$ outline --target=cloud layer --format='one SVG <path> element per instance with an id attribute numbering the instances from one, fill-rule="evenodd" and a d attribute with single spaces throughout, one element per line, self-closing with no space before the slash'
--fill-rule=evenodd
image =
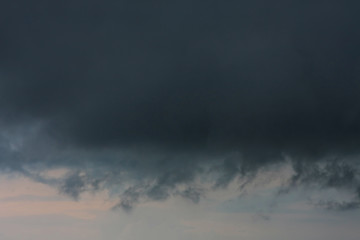
<path id="1" fill-rule="evenodd" d="M 358 170 L 351 170 L 340 177 L 335 170 L 317 170 L 312 166 L 328 159 L 341 159 L 351 169 L 356 169 L 358 160 L 344 160 L 358 154 L 360 139 L 360 83 L 358 13 L 359 2 L 353 1 L 278 1 L 274 3 L 263 0 L 230 2 L 185 0 L 179 2 L 159 1 L 155 4 L 148 1 L 66 1 L 57 2 L 13 0 L 0 2 L 0 110 L 2 134 L 1 162 L 3 169 L 12 169 L 42 181 L 50 180 L 28 171 L 24 166 L 39 165 L 48 167 L 65 166 L 75 170 L 60 186 L 61 191 L 78 199 L 80 192 L 107 186 L 111 183 L 128 182 L 135 183 L 124 191 L 124 201 L 119 204 L 126 208 L 144 196 L 153 200 L 162 200 L 173 194 L 187 197 L 197 203 L 204 192 L 194 185 L 199 176 L 217 174 L 213 188 L 224 187 L 239 176 L 251 178 L 257 170 L 273 163 L 284 162 L 285 156 L 290 156 L 295 166 L 304 165 L 301 169 L 294 167 L 296 174 L 291 185 L 319 179 L 323 187 L 358 189 Z M 346 208 L 350 207 L 327 202 L 328 208 Z M 77 169 L 86 166 L 87 175 Z M 343 163 L 336 160 L 335 166 L 341 167 Z M 338 185 L 329 184 L 333 179 Z"/>

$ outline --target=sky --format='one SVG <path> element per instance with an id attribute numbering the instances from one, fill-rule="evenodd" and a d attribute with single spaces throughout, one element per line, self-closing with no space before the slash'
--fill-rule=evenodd
<path id="1" fill-rule="evenodd" d="M 92 240 L 185 239 L 213 240 L 308 239 L 313 240 L 358 239 L 360 218 L 360 59 L 359 2 L 351 0 L 295 0 L 209 1 L 81 0 L 46 1 L 2 0 L 0 6 L 0 237 L 5 240 L 82 239 Z"/>

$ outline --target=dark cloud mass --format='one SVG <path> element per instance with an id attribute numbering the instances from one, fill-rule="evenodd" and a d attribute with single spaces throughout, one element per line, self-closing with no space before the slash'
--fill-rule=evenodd
<path id="1" fill-rule="evenodd" d="M 212 165 L 207 173 L 218 175 L 213 188 L 225 187 L 239 175 L 251 178 L 259 168 L 284 159 L 285 153 L 294 159 L 295 177 L 290 185 L 320 179 L 328 187 L 359 187 L 357 172 L 351 172 L 359 161 L 353 160 L 342 176 L 314 170 L 311 166 L 331 155 L 340 159 L 359 154 L 360 134 L 360 41 L 358 1 L 314 0 L 310 1 L 282 0 L 274 2 L 262 0 L 244 1 L 167 1 L 87 0 L 41 1 L 6 0 L 0 2 L 0 113 L 3 132 L 2 165 L 8 169 L 23 169 L 23 164 L 63 165 L 74 168 L 85 165 L 105 169 L 103 173 L 93 173 L 94 179 L 77 171 L 60 186 L 61 191 L 77 198 L 82 191 L 104 187 L 111 182 L 118 182 L 121 177 L 140 180 L 125 191 L 121 207 L 128 209 L 143 196 L 153 200 L 165 200 L 169 195 L 181 195 L 197 203 L 204 192 L 192 184 L 204 171 L 204 166 Z M 12 129 L 23 129 L 33 123 L 40 123 L 36 135 L 23 130 L 20 143 L 14 147 L 15 135 L 6 133 Z M 349 208 L 360 204 L 345 204 L 326 202 L 330 208 Z M 310 169 L 298 168 L 300 163 Z M 121 157 L 114 153 L 121 150 Z"/>

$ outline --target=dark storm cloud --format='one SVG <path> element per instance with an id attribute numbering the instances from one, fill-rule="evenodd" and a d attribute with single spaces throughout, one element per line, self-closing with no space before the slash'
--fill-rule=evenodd
<path id="1" fill-rule="evenodd" d="M 81 145 L 100 146 L 130 144 L 155 144 L 175 146 L 234 145 L 270 145 L 304 150 L 313 146 L 314 150 L 321 149 L 355 147 L 359 140 L 359 50 L 358 44 L 360 36 L 356 26 L 359 19 L 356 9 L 358 3 L 347 1 L 340 3 L 336 1 L 279 1 L 275 4 L 265 1 L 230 2 L 208 1 L 205 5 L 199 1 L 182 1 L 178 3 L 160 1 L 155 4 L 145 1 L 64 1 L 58 3 L 19 1 L 3 1 L 1 8 L 3 41 L 1 94 L 3 118 L 21 119 L 27 117 L 46 119 L 49 123 L 49 131 L 56 136 Z"/>
<path id="2" fill-rule="evenodd" d="M 64 165 L 78 167 L 86 163 L 107 173 L 95 173 L 96 181 L 76 172 L 60 187 L 61 191 L 76 198 L 83 191 L 104 186 L 109 182 L 119 181 L 115 176 L 131 171 L 132 178 L 146 178 L 138 187 L 126 189 L 122 206 L 127 209 L 142 196 L 155 200 L 164 200 L 172 194 L 187 197 L 196 203 L 203 193 L 190 185 L 204 169 L 200 166 L 212 164 L 217 156 L 222 160 L 213 164 L 210 173 L 217 172 L 218 176 L 213 188 L 225 187 L 239 176 L 252 177 L 259 168 L 276 161 L 284 161 L 283 153 L 308 164 L 329 154 L 341 158 L 357 153 L 360 140 L 360 33 L 358 29 L 360 4 L 356 1 L 317 0 L 309 1 L 224 1 L 102 1 L 66 0 L 59 2 L 40 1 L 6 0 L 0 3 L 0 110 L 2 129 L 19 128 L 33 122 L 41 122 L 39 137 L 27 141 L 26 151 L 5 149 L 1 151 L 3 165 L 12 169 L 23 170 L 23 164 L 41 163 L 47 166 Z M 309 170 L 312 177 L 322 179 L 324 186 L 341 188 L 356 181 L 349 175 L 339 176 Z M 124 149 L 135 151 L 137 155 L 107 156 L 99 154 Z M 51 139 L 60 150 L 49 150 L 47 140 L 40 139 Z M 297 177 L 304 183 L 310 177 L 296 170 Z M 90 151 L 84 155 L 72 155 L 71 151 Z M 228 157 L 231 151 L 240 152 L 240 156 Z M 176 189 L 180 184 L 189 186 L 184 190 Z M 65 153 L 60 149 L 73 149 Z M 152 149 L 149 154 L 143 148 Z"/>

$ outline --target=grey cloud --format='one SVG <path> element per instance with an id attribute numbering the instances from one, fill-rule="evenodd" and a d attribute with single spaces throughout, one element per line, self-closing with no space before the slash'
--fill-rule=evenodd
<path id="1" fill-rule="evenodd" d="M 73 169 L 73 175 L 67 176 L 60 185 L 60 191 L 77 199 L 85 191 L 94 191 L 114 185 L 125 186 L 127 181 L 136 183 L 122 194 L 121 208 L 129 209 L 142 199 L 163 200 L 177 194 L 197 202 L 206 191 L 193 186 L 196 179 L 206 173 L 216 178 L 212 189 L 225 187 L 238 178 L 246 178 L 245 184 L 252 181 L 258 170 L 273 163 L 284 162 L 284 154 L 294 159 L 295 175 L 283 191 L 301 185 L 308 185 L 355 190 L 358 186 L 357 159 L 349 165 L 342 160 L 359 153 L 360 133 L 360 88 L 359 47 L 360 37 L 358 29 L 360 3 L 356 1 L 316 0 L 311 1 L 283 0 L 272 2 L 263 0 L 243 1 L 158 1 L 154 3 L 143 0 L 100 1 L 66 0 L 60 2 L 12 0 L 0 2 L 0 130 L 21 129 L 20 133 L 13 133 L 23 142 L 18 146 L 6 137 L 0 137 L 1 168 L 20 172 L 38 181 L 51 182 L 37 174 L 24 171 L 25 166 L 35 165 L 42 169 L 63 166 Z M 335 163 L 326 163 L 326 169 L 319 168 L 319 161 L 329 156 L 337 156 Z M 27 131 L 33 123 L 39 123 L 36 131 Z"/>
<path id="2" fill-rule="evenodd" d="M 335 160 L 315 163 L 307 163 L 297 162 L 293 164 L 294 174 L 286 184 L 280 189 L 279 194 L 283 194 L 298 188 L 309 188 L 321 190 L 330 189 L 336 189 L 342 191 L 346 191 L 352 195 L 353 195 L 352 200 L 328 200 L 310 201 L 310 204 L 330 210 L 337 210 L 342 211 L 358 209 L 359 208 L 360 192 L 360 178 L 359 165 L 350 161 L 342 161 L 338 159 L 333 159 Z"/>
<path id="3" fill-rule="evenodd" d="M 142 194 L 143 190 L 141 186 L 132 186 L 125 190 L 123 194 L 121 196 L 121 201 L 116 205 L 112 208 L 115 209 L 120 208 L 128 212 L 132 210 L 134 206 L 134 204 L 138 203 Z"/>
<path id="4" fill-rule="evenodd" d="M 240 171 L 239 167 L 238 166 L 238 159 L 230 158 L 228 158 L 224 160 L 224 161 L 221 165 L 217 165 L 213 170 L 214 172 L 214 170 L 221 173 L 221 176 L 218 177 L 214 186 L 215 190 L 216 188 L 227 187 L 231 181 L 235 179 L 235 177 L 239 175 Z"/>
<path id="5" fill-rule="evenodd" d="M 179 192 L 179 195 L 186 199 L 190 199 L 191 201 L 195 203 L 199 203 L 200 199 L 204 196 L 204 190 L 202 188 L 190 186 L 191 187 L 188 187 L 184 190 Z"/>
<path id="6" fill-rule="evenodd" d="M 86 189 L 85 181 L 84 180 L 82 175 L 81 177 L 79 173 L 75 173 L 67 178 L 63 185 L 60 187 L 60 191 L 65 194 L 69 195 L 75 199 L 78 199 L 80 194 L 81 193 L 85 191 Z"/>
<path id="7" fill-rule="evenodd" d="M 289 186 L 294 187 L 298 185 L 314 185 L 319 186 L 325 188 L 349 188 L 354 189 L 355 193 L 360 185 L 360 175 L 359 171 L 358 166 L 335 159 L 329 162 L 315 163 L 306 163 L 298 162 L 294 164 L 294 169 L 295 173 L 289 182 Z"/>
<path id="8" fill-rule="evenodd" d="M 316 203 L 316 206 L 319 206 L 329 210 L 344 211 L 354 210 L 360 208 L 360 202 L 359 200 L 353 201 L 343 201 L 341 202 L 329 200 L 327 201 L 318 201 L 320 202 Z"/>

